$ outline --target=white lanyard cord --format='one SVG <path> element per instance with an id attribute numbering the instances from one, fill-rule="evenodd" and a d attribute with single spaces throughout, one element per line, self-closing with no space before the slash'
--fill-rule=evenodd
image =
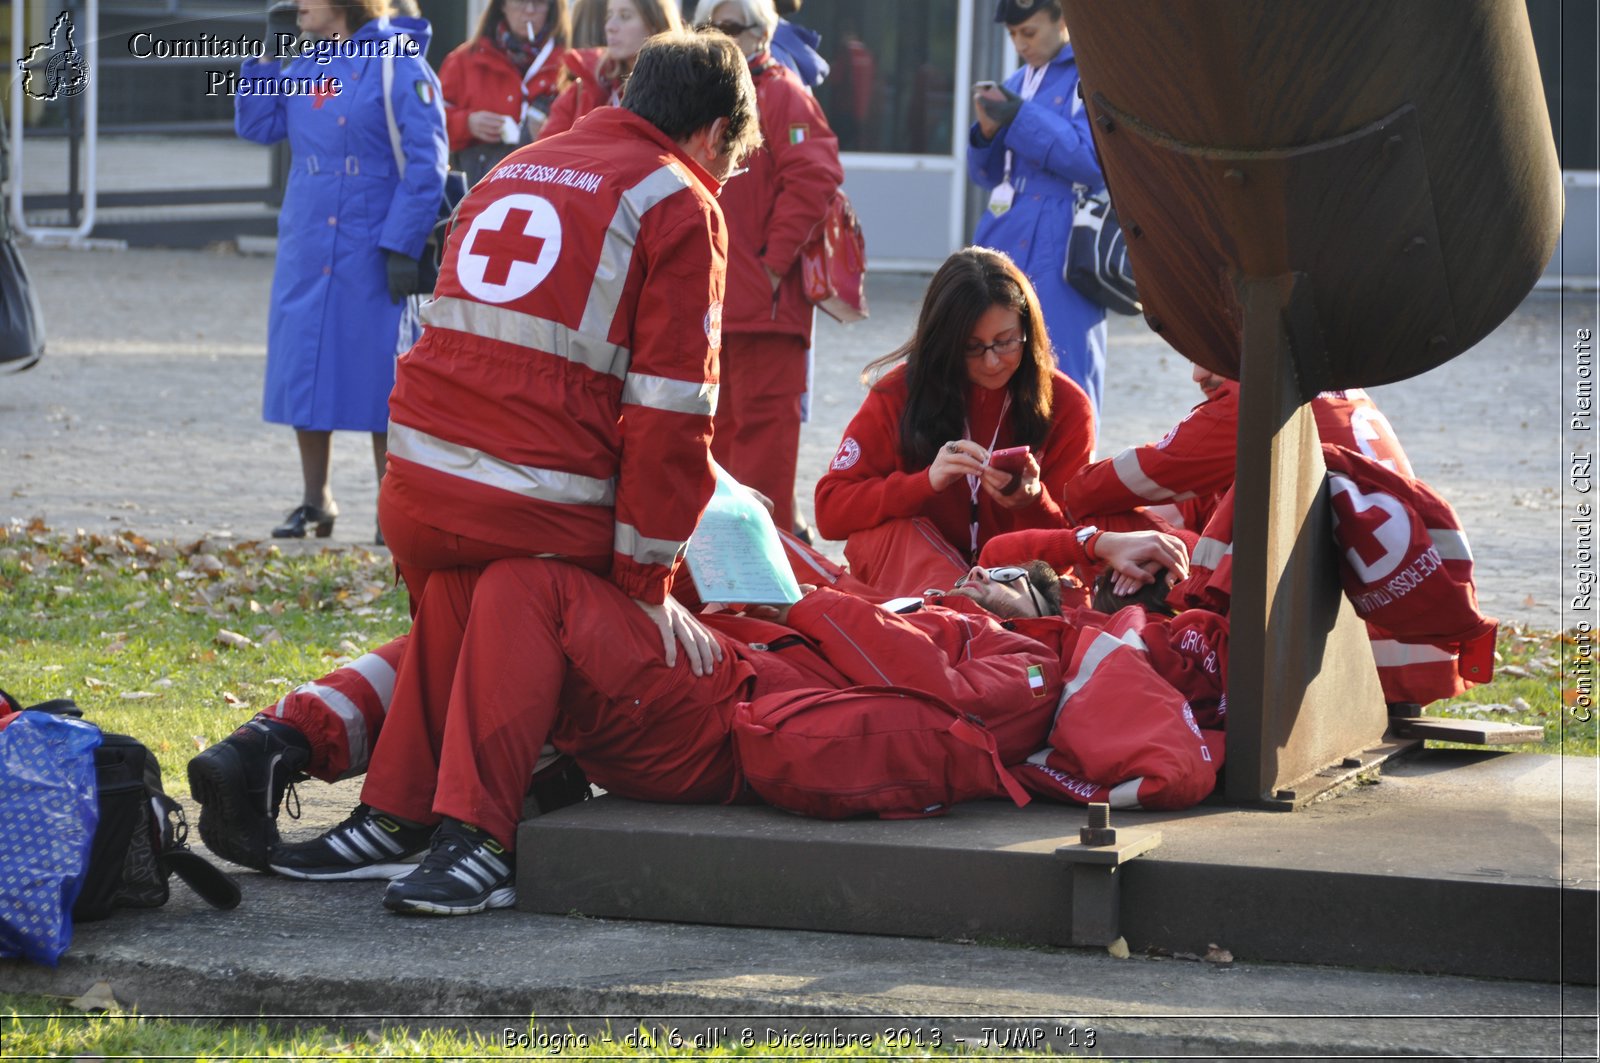
<path id="1" fill-rule="evenodd" d="M 967 474 L 971 502 L 970 517 L 970 556 L 975 562 L 978 555 L 979 522 L 978 517 L 978 502 L 981 479 L 979 475 Z M 988 449 L 992 453 L 996 443 L 1011 401 L 1009 388 L 1004 397 L 995 428 Z M 971 433 L 970 421 L 964 417 L 964 436 L 970 439 Z"/>
<path id="2" fill-rule="evenodd" d="M 1021 85 L 1021 98 L 1025 101 L 1031 100 L 1036 94 L 1042 82 L 1043 77 L 1050 64 L 1048 63 L 1036 68 L 1030 67 L 1025 71 Z M 1003 183 L 1008 183 L 1012 166 L 1012 150 L 1007 149 L 1005 157 L 1005 168 Z"/>

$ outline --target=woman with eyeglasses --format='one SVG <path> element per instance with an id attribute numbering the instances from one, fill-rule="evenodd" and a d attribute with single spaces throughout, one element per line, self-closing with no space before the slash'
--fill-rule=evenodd
<path id="1" fill-rule="evenodd" d="M 721 378 L 713 441 L 715 459 L 738 480 L 773 500 L 776 526 L 806 537 L 810 527 L 795 513 L 795 479 L 814 312 L 804 293 L 799 250 L 820 223 L 843 179 L 837 140 L 817 102 L 793 72 L 772 56 L 770 49 L 779 18 L 771 0 L 700 0 L 695 9 L 696 23 L 730 35 L 746 57 L 755 87 L 764 146 L 747 161 L 748 171 L 727 183 L 719 199 L 729 230 L 729 270 L 722 324 Z"/>
<path id="2" fill-rule="evenodd" d="M 817 525 L 825 539 L 844 540 L 852 573 L 887 594 L 916 594 L 929 587 L 947 587 L 967 571 L 992 536 L 1021 529 L 1066 527 L 1063 512 L 1046 484 L 1060 484 L 1089 461 L 1095 435 L 1093 414 L 1084 391 L 1056 369 L 1038 301 L 1027 278 L 1006 254 L 973 246 L 951 254 L 930 282 L 912 338 L 904 346 L 868 365 L 862 379 L 872 386 L 815 493 Z M 1028 447 L 1013 471 L 989 463 L 992 452 Z"/>
<path id="3" fill-rule="evenodd" d="M 626 80 L 645 41 L 656 34 L 684 28 L 676 0 L 607 0 L 605 7 L 605 48 L 568 50 L 563 61 L 562 87 L 539 134 L 540 139 L 570 129 L 577 120 L 596 108 L 620 103 Z"/>
<path id="4" fill-rule="evenodd" d="M 569 41 L 569 15 L 566 0 L 491 0 L 484 10 L 472 37 L 447 55 L 440 70 L 451 151 L 472 184 L 514 149 L 536 138 L 558 93 L 558 80 Z"/>

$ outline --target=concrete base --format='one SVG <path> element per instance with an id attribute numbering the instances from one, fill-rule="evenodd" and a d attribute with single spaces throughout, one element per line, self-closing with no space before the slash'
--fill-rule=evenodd
<path id="1" fill-rule="evenodd" d="M 1215 943 L 1241 959 L 1341 965 L 1594 984 L 1596 969 L 1596 761 L 1588 759 L 1436 749 L 1384 767 L 1382 781 L 1290 814 L 1212 805 L 1179 813 L 1113 813 L 1113 826 L 1161 829 L 1162 845 L 1121 868 L 1120 928 L 1132 949 L 1202 954 Z M 528 911 L 683 922 L 1057 944 L 1071 942 L 1071 871 L 1055 850 L 1076 841 L 1084 810 L 1039 802 L 1020 810 L 998 802 L 962 806 L 947 818 L 908 822 L 817 822 L 763 807 L 695 807 L 640 804 L 607 797 L 522 823 L 519 834 L 519 874 L 519 906 Z"/>

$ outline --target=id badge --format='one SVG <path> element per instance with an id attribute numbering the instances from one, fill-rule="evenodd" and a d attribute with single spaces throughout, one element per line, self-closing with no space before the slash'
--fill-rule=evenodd
<path id="1" fill-rule="evenodd" d="M 989 212 L 998 217 L 1010 209 L 1014 200 L 1015 190 L 1007 178 L 996 186 L 992 193 L 988 206 Z"/>

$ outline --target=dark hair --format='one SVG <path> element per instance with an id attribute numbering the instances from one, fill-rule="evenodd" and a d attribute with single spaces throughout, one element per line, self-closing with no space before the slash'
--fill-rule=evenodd
<path id="1" fill-rule="evenodd" d="M 1137 605 L 1149 612 L 1164 616 L 1174 616 L 1178 611 L 1169 604 L 1167 598 L 1171 590 L 1169 570 L 1164 568 L 1157 572 L 1154 582 L 1143 585 L 1132 594 L 1124 596 L 1117 595 L 1112 588 L 1117 573 L 1108 567 L 1097 577 L 1092 590 L 1091 606 L 1094 610 L 1109 615 L 1130 605 Z"/>
<path id="2" fill-rule="evenodd" d="M 659 34 L 649 39 L 640 51 L 620 106 L 649 121 L 674 141 L 681 141 L 720 118 L 728 118 L 728 128 L 721 147 L 742 161 L 761 144 L 754 88 L 745 58 L 733 40 L 720 32 L 698 33 L 678 32 Z"/>
<path id="3" fill-rule="evenodd" d="M 571 15 L 566 0 L 548 0 L 548 11 L 546 17 L 547 36 L 557 49 L 569 46 L 571 38 Z M 499 21 L 504 15 L 504 0 L 491 0 L 483 12 L 474 31 L 473 37 L 492 39 Z"/>
<path id="4" fill-rule="evenodd" d="M 785 18 L 798 12 L 803 4 L 803 0 L 775 0 L 774 6 L 781 18 Z"/>
<path id="5" fill-rule="evenodd" d="M 1046 12 L 1051 20 L 1060 21 L 1063 17 L 1063 12 L 1058 0 L 1040 0 L 1036 2 L 1020 3 L 1015 0 L 998 0 L 995 21 L 1011 26 L 1022 23 L 1040 12 Z"/>
<path id="6" fill-rule="evenodd" d="M 866 383 L 904 359 L 909 397 L 900 423 L 900 449 L 909 468 L 930 466 L 939 446 L 964 434 L 967 389 L 966 346 L 980 318 L 992 306 L 1001 304 L 1021 316 L 1024 344 L 1018 367 L 1008 383 L 1015 445 L 1041 446 L 1048 433 L 1052 416 L 1054 360 L 1040 304 L 1030 281 L 1006 254 L 989 248 L 969 247 L 953 253 L 933 277 L 926 292 L 912 338 L 899 349 L 867 365 L 862 379 Z"/>
<path id="7" fill-rule="evenodd" d="M 1043 615 L 1058 616 L 1062 614 L 1062 590 L 1060 577 L 1054 568 L 1045 561 L 1036 559 L 1028 562 L 1023 566 L 1028 572 L 1027 579 L 1046 607 Z"/>

